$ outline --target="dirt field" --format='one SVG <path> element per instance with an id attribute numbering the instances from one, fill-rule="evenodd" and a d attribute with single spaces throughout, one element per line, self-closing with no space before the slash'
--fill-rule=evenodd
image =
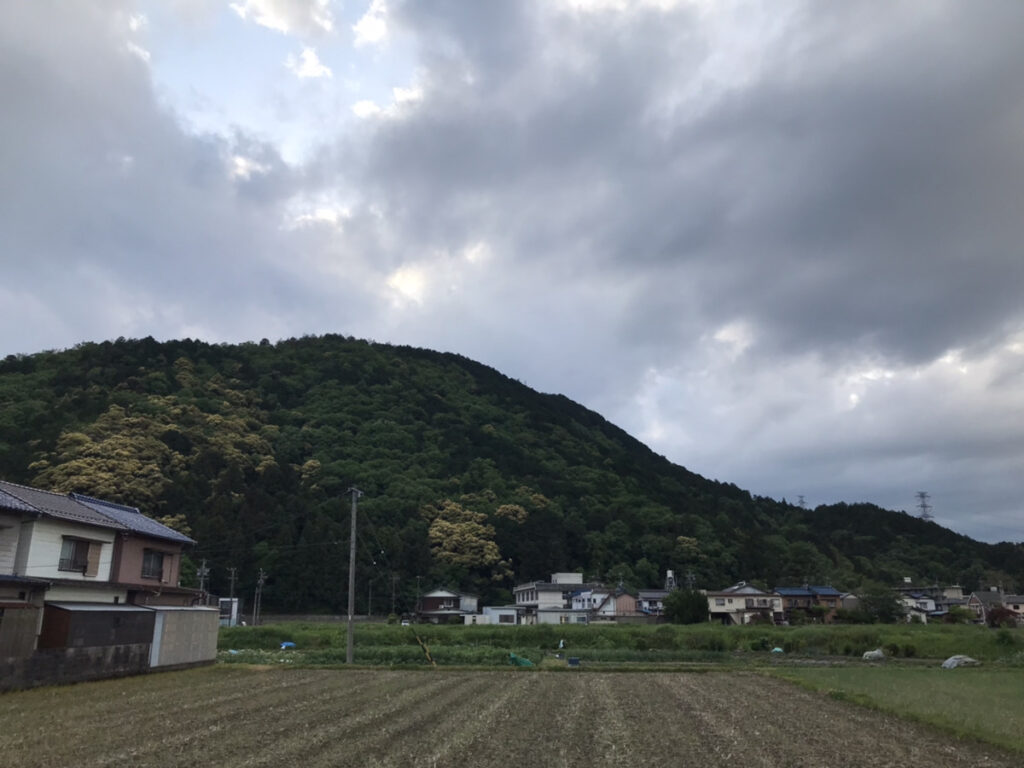
<path id="1" fill-rule="evenodd" d="M 301 766 L 307 768 L 334 766 L 531 766 L 698 766 L 721 764 L 748 766 L 1020 766 L 1021 758 L 803 690 L 779 680 L 744 673 L 569 673 L 432 671 L 418 672 L 255 669 L 220 667 L 0 695 L 0 762 L 6 768 L 68 766 Z"/>

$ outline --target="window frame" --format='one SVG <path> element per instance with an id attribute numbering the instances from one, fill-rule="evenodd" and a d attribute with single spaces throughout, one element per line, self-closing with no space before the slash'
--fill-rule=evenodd
<path id="1" fill-rule="evenodd" d="M 141 578 L 163 582 L 164 579 L 165 563 L 168 553 L 160 550 L 148 548 L 143 549 L 143 555 L 141 567 Z M 154 570 L 150 561 L 153 557 L 159 557 L 159 564 L 158 569 Z"/>
<path id="2" fill-rule="evenodd" d="M 72 536 L 63 536 L 58 565 L 58 571 L 75 572 L 85 575 L 89 567 L 90 548 L 94 543 L 88 540 Z"/>

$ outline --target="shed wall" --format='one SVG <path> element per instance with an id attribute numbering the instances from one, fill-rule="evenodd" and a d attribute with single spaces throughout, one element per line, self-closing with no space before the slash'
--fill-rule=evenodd
<path id="1" fill-rule="evenodd" d="M 154 610 L 159 615 L 154 627 L 154 632 L 159 631 L 153 638 L 154 654 L 151 663 L 153 667 L 158 667 L 200 663 L 213 661 L 216 657 L 218 630 L 219 632 L 219 613 L 216 609 L 198 608 L 186 610 Z"/>

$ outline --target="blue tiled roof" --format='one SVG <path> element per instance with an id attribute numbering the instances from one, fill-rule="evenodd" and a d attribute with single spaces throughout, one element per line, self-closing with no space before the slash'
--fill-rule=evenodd
<path id="1" fill-rule="evenodd" d="M 838 590 L 830 586 L 810 586 L 809 589 L 815 594 L 819 596 L 840 596 L 841 594 Z"/>
<path id="2" fill-rule="evenodd" d="M 815 596 L 840 597 L 841 593 L 833 587 L 829 586 L 819 586 L 812 585 L 801 587 L 775 587 L 774 593 L 784 596 Z"/>
<path id="3" fill-rule="evenodd" d="M 141 534 L 178 542 L 185 544 L 192 544 L 196 543 L 193 539 L 158 522 L 145 516 L 136 508 L 73 493 L 71 498 L 132 531 Z"/>
<path id="4" fill-rule="evenodd" d="M 776 587 L 774 591 L 777 594 L 784 596 L 811 596 L 811 592 L 808 588 L 800 587 Z"/>

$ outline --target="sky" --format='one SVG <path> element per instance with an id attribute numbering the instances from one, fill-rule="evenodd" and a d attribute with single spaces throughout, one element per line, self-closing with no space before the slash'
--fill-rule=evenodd
<path id="1" fill-rule="evenodd" d="M 1024 540 L 1024 48 L 1024 4 L 1013 0 L 820 3 L 813 0 L 526 0 L 480 3 L 449 0 L 8 0 L 0 15 L 0 357 L 125 336 L 233 342 L 331 333 L 455 352 L 484 362 L 540 391 L 561 393 L 597 411 L 676 463 L 763 496 L 817 504 L 866 501 L 916 514 L 917 491 L 928 491 L 936 522 L 984 541 Z"/>

